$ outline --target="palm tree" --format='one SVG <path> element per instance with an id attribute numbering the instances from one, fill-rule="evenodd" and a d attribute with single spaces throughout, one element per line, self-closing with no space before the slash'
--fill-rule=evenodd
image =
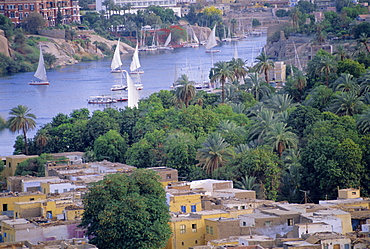
<path id="1" fill-rule="evenodd" d="M 357 82 L 360 86 L 361 95 L 363 95 L 369 92 L 370 92 L 370 70 L 367 71 L 367 72 L 362 75 L 358 78 Z"/>
<path id="2" fill-rule="evenodd" d="M 242 179 L 236 182 L 235 183 L 235 187 L 240 189 L 249 190 L 256 190 L 259 185 L 257 184 L 256 183 L 256 177 L 252 176 L 244 175 L 246 176 L 240 178 Z"/>
<path id="3" fill-rule="evenodd" d="M 264 73 L 265 75 L 265 79 L 266 83 L 269 83 L 268 76 L 268 71 L 273 68 L 275 67 L 274 62 L 271 60 L 270 59 L 265 52 L 261 52 L 261 54 L 260 55 L 256 57 L 257 63 L 254 67 L 259 73 Z"/>
<path id="4" fill-rule="evenodd" d="M 256 100 L 257 101 L 259 101 L 261 97 L 270 95 L 271 91 L 269 87 L 258 77 L 258 73 L 255 72 L 248 75 L 248 77 L 245 81 L 246 84 L 250 93 L 252 93 Z"/>
<path id="5" fill-rule="evenodd" d="M 235 80 L 236 79 L 239 83 L 240 79 L 244 79 L 247 74 L 247 69 L 245 67 L 245 63 L 242 59 L 238 58 L 238 59 L 233 58 L 231 62 L 230 60 L 230 64 L 234 73 Z"/>
<path id="6" fill-rule="evenodd" d="M 290 127 L 289 126 L 288 128 L 286 123 L 285 123 L 280 122 L 272 124 L 272 125 L 269 130 L 266 134 L 266 142 L 271 145 L 273 149 L 277 152 L 278 156 L 281 157 L 285 149 L 290 148 L 297 148 L 298 144 L 298 138 L 296 134 L 290 131 Z"/>
<path id="7" fill-rule="evenodd" d="M 25 144 L 25 153 L 27 156 L 28 152 L 28 146 L 26 133 L 30 130 L 34 129 L 36 126 L 36 120 L 35 122 L 36 116 L 33 114 L 29 112 L 32 110 L 27 107 L 22 105 L 18 105 L 17 107 L 12 108 L 10 112 L 9 113 L 10 116 L 7 121 L 8 122 L 8 126 L 11 132 L 14 132 L 22 130 Z"/>
<path id="8" fill-rule="evenodd" d="M 49 140 L 49 138 L 46 131 L 44 130 L 40 130 L 37 135 L 36 138 L 36 143 L 40 148 L 40 155 L 42 154 L 43 150 L 43 149 L 46 145 Z"/>
<path id="9" fill-rule="evenodd" d="M 362 97 L 358 96 L 357 92 L 351 91 L 347 91 L 349 92 L 342 92 L 337 95 L 336 95 L 334 99 L 329 107 L 329 110 L 340 116 L 349 115 L 347 116 L 352 116 L 355 114 L 359 113 L 362 109 L 364 104 L 362 101 Z"/>
<path id="10" fill-rule="evenodd" d="M 181 103 L 184 103 L 186 107 L 187 108 L 189 104 L 190 100 L 192 100 L 196 94 L 196 90 L 194 86 L 194 82 L 189 80 L 188 76 L 184 74 L 176 81 L 175 99 Z"/>
<path id="11" fill-rule="evenodd" d="M 348 58 L 348 54 L 346 49 L 341 45 L 340 44 L 337 48 L 337 50 L 335 54 L 339 57 L 341 61 L 344 61 L 344 59 Z"/>
<path id="12" fill-rule="evenodd" d="M 210 80 L 213 82 L 217 81 L 217 80 L 221 82 L 222 88 L 222 103 L 224 103 L 225 99 L 225 84 L 228 79 L 231 81 L 232 81 L 234 76 L 234 72 L 232 70 L 230 63 L 222 61 L 215 63 L 215 68 L 212 69 L 213 73 L 213 74 Z"/>
<path id="13" fill-rule="evenodd" d="M 198 149 L 196 159 L 199 160 L 198 166 L 203 165 L 203 169 L 210 175 L 217 169 L 225 165 L 227 159 L 233 155 L 233 151 L 231 150 L 230 146 L 222 137 L 219 133 L 211 133 L 202 145 L 202 148 Z"/>
<path id="14" fill-rule="evenodd" d="M 263 109 L 262 111 L 257 114 L 257 116 L 253 117 L 252 118 L 254 122 L 249 131 L 249 138 L 250 140 L 257 139 L 258 142 L 261 143 L 265 135 L 270 129 L 272 125 L 276 122 L 274 115 L 274 112 L 271 110 Z"/>
<path id="15" fill-rule="evenodd" d="M 333 85 L 334 85 L 333 90 L 338 91 L 351 91 L 358 92 L 359 90 L 359 85 L 352 80 L 353 78 L 354 77 L 350 74 L 346 73 L 342 73 L 340 77 L 335 81 Z"/>
<path id="16" fill-rule="evenodd" d="M 299 17 L 301 14 L 301 12 L 297 9 L 299 8 L 293 8 L 290 14 L 292 21 L 294 29 L 295 28 L 299 27 L 298 26 L 298 23 Z"/>
<path id="17" fill-rule="evenodd" d="M 270 98 L 265 101 L 266 107 L 272 110 L 277 113 L 281 113 L 298 105 L 297 104 L 292 102 L 294 101 L 293 100 L 289 94 L 275 94 Z"/>
<path id="18" fill-rule="evenodd" d="M 319 74 L 323 72 L 325 73 L 326 81 L 326 86 L 329 86 L 329 76 L 331 72 L 335 71 L 335 62 L 333 58 L 329 56 L 323 56 L 320 61 L 320 64 L 317 69 L 317 73 L 319 73 Z"/>
<path id="19" fill-rule="evenodd" d="M 369 38 L 366 33 L 361 33 L 357 41 L 357 42 L 365 47 L 368 53 L 370 53 L 370 49 L 368 45 L 369 41 Z"/>
<path id="20" fill-rule="evenodd" d="M 356 121 L 357 127 L 363 134 L 369 132 L 370 130 L 370 109 L 367 110 L 367 111 L 360 115 Z"/>

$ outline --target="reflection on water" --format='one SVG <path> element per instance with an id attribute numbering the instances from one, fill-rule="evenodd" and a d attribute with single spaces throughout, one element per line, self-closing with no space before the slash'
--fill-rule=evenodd
<path id="1" fill-rule="evenodd" d="M 88 96 L 113 94 L 110 90 L 112 85 L 121 83 L 121 78 L 119 74 L 110 73 L 110 58 L 100 61 L 88 62 L 51 70 L 47 72 L 50 82 L 50 86 L 31 86 L 27 83 L 33 79 L 33 72 L 21 73 L 10 76 L 0 77 L 0 115 L 7 119 L 10 109 L 18 105 L 25 105 L 32 109 L 31 112 L 37 116 L 37 128 L 51 121 L 51 118 L 59 113 L 68 114 L 75 109 L 88 108 L 90 112 L 104 109 L 107 105 L 92 105 L 87 103 Z M 234 47 L 237 47 L 239 57 L 246 61 L 249 65 L 258 54 L 266 41 L 266 37 L 255 37 L 232 43 L 224 43 L 219 46 L 221 52 L 213 54 L 205 53 L 205 47 L 193 48 L 181 48 L 172 50 L 140 52 L 139 56 L 144 74 L 140 75 L 140 79 L 145 88 L 140 91 L 140 97 L 144 98 L 162 89 L 169 90 L 175 79 L 182 74 L 187 74 L 192 81 L 201 82 L 207 79 L 212 62 L 225 61 L 231 60 L 234 54 Z M 13 134 L 4 129 L 0 134 L 0 156 L 12 155 L 13 150 L 13 144 L 18 133 Z M 122 55 L 123 69 L 129 70 L 132 54 Z M 128 105 L 125 101 L 109 105 L 118 108 L 123 108 Z M 28 136 L 32 138 L 36 130 L 29 132 Z"/>

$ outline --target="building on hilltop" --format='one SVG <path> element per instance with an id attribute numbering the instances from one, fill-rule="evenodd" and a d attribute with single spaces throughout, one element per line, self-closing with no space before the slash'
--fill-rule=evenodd
<path id="1" fill-rule="evenodd" d="M 11 19 L 11 20 L 15 25 L 19 25 L 21 23 L 32 13 L 37 13 L 41 14 L 46 21 L 46 26 L 55 26 L 57 22 L 58 13 L 60 13 L 62 17 L 61 24 L 69 24 L 73 22 L 80 23 L 80 6 L 78 5 L 78 1 L 74 0 L 52 0 L 48 1 L 40 0 L 0 0 L 0 14 L 1 14 Z"/>

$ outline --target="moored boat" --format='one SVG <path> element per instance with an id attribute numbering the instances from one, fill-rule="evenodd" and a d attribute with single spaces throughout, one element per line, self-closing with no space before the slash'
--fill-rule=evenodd
<path id="1" fill-rule="evenodd" d="M 116 103 L 117 101 L 117 100 L 110 96 L 101 95 L 99 96 L 90 96 L 89 100 L 88 98 L 88 103 L 91 104 L 107 104 Z"/>
<path id="2" fill-rule="evenodd" d="M 32 85 L 50 85 L 50 84 L 47 77 L 46 72 L 42 50 L 40 44 L 40 53 L 38 66 L 36 71 L 34 75 L 34 77 L 38 78 L 40 80 L 38 81 L 32 81 L 27 84 Z"/>

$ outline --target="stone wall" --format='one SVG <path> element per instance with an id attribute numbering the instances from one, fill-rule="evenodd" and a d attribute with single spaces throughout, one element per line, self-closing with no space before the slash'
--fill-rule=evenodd
<path id="1" fill-rule="evenodd" d="M 64 39 L 65 37 L 65 30 L 49 30 L 43 29 L 38 31 L 39 35 L 55 38 Z"/>

